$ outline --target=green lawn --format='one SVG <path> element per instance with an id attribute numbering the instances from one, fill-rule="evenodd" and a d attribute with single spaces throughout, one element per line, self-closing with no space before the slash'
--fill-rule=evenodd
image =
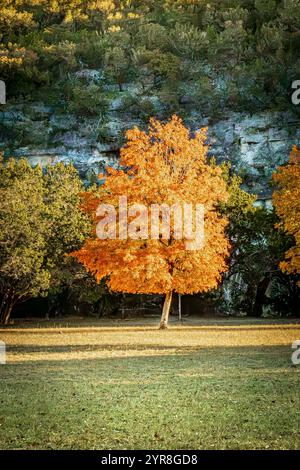
<path id="1" fill-rule="evenodd" d="M 7 364 L 0 367 L 0 449 L 6 449 L 167 449 L 265 449 L 295 449 L 300 447 L 300 366 L 296 367 L 291 364 L 291 342 L 300 338 L 300 325 L 230 323 L 208 324 L 201 326 L 173 326 L 167 331 L 159 331 L 153 326 L 126 327 L 42 328 L 11 328 L 0 330 L 0 339 L 7 343 Z"/>

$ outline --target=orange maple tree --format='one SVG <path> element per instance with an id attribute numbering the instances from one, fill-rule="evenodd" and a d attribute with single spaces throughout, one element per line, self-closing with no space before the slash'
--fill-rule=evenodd
<path id="1" fill-rule="evenodd" d="M 206 128 L 192 135 L 175 114 L 166 124 L 151 118 L 147 133 L 136 127 L 126 133 L 127 143 L 121 150 L 120 159 L 120 169 L 106 168 L 105 183 L 98 188 L 96 193 L 86 192 L 84 204 L 85 210 L 94 216 L 94 232 L 81 249 L 73 254 L 96 278 L 98 282 L 105 277 L 111 291 L 130 293 L 166 294 L 161 320 L 160 329 L 167 326 L 173 291 L 182 294 L 192 294 L 207 291 L 217 286 L 222 274 L 226 269 L 226 259 L 229 253 L 229 243 L 225 233 L 227 219 L 218 211 L 218 205 L 226 200 L 228 196 L 225 182 L 222 176 L 222 169 L 213 162 L 207 161 Z M 103 213 L 96 215 L 99 204 L 112 204 L 118 212 L 119 197 L 126 195 L 129 204 L 142 204 L 149 207 L 153 204 L 166 204 L 170 207 L 174 204 L 192 203 L 195 208 L 197 203 L 204 205 L 204 246 L 198 249 L 186 249 L 188 239 L 175 239 L 175 219 L 170 219 L 170 237 L 165 239 L 161 230 L 157 239 L 147 238 L 143 230 L 137 230 L 137 239 L 99 239 L 96 234 L 98 221 L 103 219 Z M 135 215 L 129 214 L 129 219 L 133 220 Z"/>
<path id="2" fill-rule="evenodd" d="M 286 253 L 284 261 L 279 264 L 282 271 L 292 274 L 300 274 L 300 151 L 295 145 L 292 150 L 288 164 L 281 167 L 273 174 L 273 181 L 280 187 L 273 193 L 273 201 L 276 212 L 280 219 L 278 226 L 282 228 L 286 233 L 294 237 L 295 243 Z"/>

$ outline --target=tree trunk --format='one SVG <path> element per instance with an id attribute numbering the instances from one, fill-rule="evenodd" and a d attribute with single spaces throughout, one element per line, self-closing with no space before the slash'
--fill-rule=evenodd
<path id="1" fill-rule="evenodd" d="M 263 312 L 263 305 L 266 304 L 266 292 L 270 282 L 270 277 L 266 276 L 259 282 L 257 287 L 255 299 L 252 312 L 254 317 L 261 317 Z"/>
<path id="2" fill-rule="evenodd" d="M 6 325 L 8 324 L 12 310 L 16 300 L 12 292 L 7 290 L 3 297 L 0 309 L 0 323 Z"/>
<path id="3" fill-rule="evenodd" d="M 166 293 L 161 319 L 159 329 L 166 329 L 168 326 L 168 322 L 170 310 L 172 299 L 172 291 Z"/>
<path id="4" fill-rule="evenodd" d="M 10 317 L 13 306 L 13 303 L 8 301 L 4 308 L 2 312 L 1 318 L 0 321 L 1 324 L 7 325 L 9 322 Z"/>
<path id="5" fill-rule="evenodd" d="M 182 321 L 182 310 L 181 306 L 182 308 L 181 299 L 181 294 L 178 294 L 178 307 L 179 321 Z"/>

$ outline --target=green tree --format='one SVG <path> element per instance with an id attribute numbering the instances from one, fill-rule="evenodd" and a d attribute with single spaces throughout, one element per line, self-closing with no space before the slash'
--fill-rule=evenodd
<path id="1" fill-rule="evenodd" d="M 108 72 L 116 82 L 119 86 L 119 90 L 122 91 L 124 83 L 128 82 L 132 71 L 128 54 L 124 48 L 118 46 L 109 48 L 105 55 L 105 60 L 106 68 Z"/>
<path id="2" fill-rule="evenodd" d="M 73 165 L 64 165 L 62 162 L 55 165 L 48 166 L 44 175 L 44 198 L 47 208 L 47 231 L 46 235 L 47 243 L 47 252 L 45 258 L 46 263 L 51 275 L 51 289 L 60 288 L 65 282 L 69 283 L 70 271 L 74 271 L 73 259 L 65 255 L 83 244 L 84 240 L 90 232 L 91 228 L 89 217 L 81 210 L 81 194 L 83 191 L 83 184 L 78 175 L 77 171 Z"/>
<path id="3" fill-rule="evenodd" d="M 285 250 L 290 246 L 290 239 L 285 236 L 282 231 L 278 231 L 275 227 L 277 220 L 274 211 L 254 206 L 256 196 L 248 193 L 241 188 L 242 179 L 235 175 L 230 176 L 228 167 L 224 166 L 224 176 L 228 184 L 229 199 L 222 207 L 229 219 L 228 232 L 232 247 L 229 270 L 226 276 L 224 288 L 230 287 L 233 293 L 231 308 L 246 311 L 248 315 L 261 316 L 263 305 L 266 300 L 266 292 L 269 286 L 276 281 L 277 286 L 283 287 L 288 292 L 289 304 L 293 304 L 296 290 L 292 279 L 288 280 L 287 276 L 283 276 L 278 267 L 279 261 L 283 258 Z"/>
<path id="4" fill-rule="evenodd" d="M 82 184 L 75 169 L 71 166 L 65 166 L 60 164 L 47 168 L 44 174 L 39 166 L 32 168 L 25 159 L 17 160 L 11 159 L 6 163 L 0 161 L 0 287 L 1 297 L 0 318 L 2 323 L 8 323 L 13 307 L 18 303 L 39 295 L 46 295 L 50 288 L 57 289 L 64 281 L 68 267 L 69 259 L 63 255 L 68 252 L 80 247 L 90 228 L 88 218 L 80 209 L 80 193 L 82 189 Z"/>
<path id="5" fill-rule="evenodd" d="M 31 297 L 46 293 L 50 285 L 50 274 L 45 265 L 46 245 L 46 206 L 44 200 L 44 193 L 42 171 L 39 167 L 31 168 L 26 160 L 16 161 L 12 159 L 5 165 L 1 161 L 0 168 L 0 286 L 2 296 L 1 311 L 1 323 L 8 323 L 11 312 L 15 304 Z"/>

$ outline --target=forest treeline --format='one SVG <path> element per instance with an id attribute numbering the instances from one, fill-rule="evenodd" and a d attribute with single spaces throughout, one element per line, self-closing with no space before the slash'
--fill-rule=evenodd
<path id="1" fill-rule="evenodd" d="M 100 106 L 104 117 L 110 97 L 110 86 L 114 83 L 121 90 L 125 83 L 136 83 L 143 87 L 151 86 L 156 92 L 167 116 L 177 111 L 186 93 L 193 99 L 195 105 L 205 107 L 206 111 L 214 114 L 225 108 L 252 111 L 271 108 L 282 110 L 290 106 L 290 84 L 300 75 L 300 0 L 213 0 L 209 2 L 198 0 L 2 0 L 0 8 L 0 77 L 7 81 L 9 96 L 27 99 L 40 99 L 52 103 L 66 102 L 70 110 L 83 114 L 97 114 Z M 153 114 L 151 99 L 140 109 L 130 97 L 125 105 L 141 117 Z M 87 84 L 77 72 L 94 69 L 93 80 Z"/>

